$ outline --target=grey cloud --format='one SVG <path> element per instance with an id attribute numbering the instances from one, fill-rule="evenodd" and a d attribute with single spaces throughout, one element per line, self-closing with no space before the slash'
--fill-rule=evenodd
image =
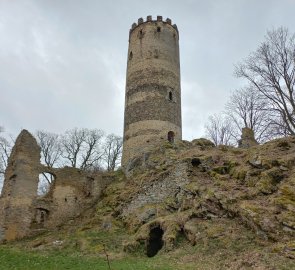
<path id="1" fill-rule="evenodd" d="M 246 56 L 262 41 L 267 29 L 283 25 L 289 28 L 291 32 L 295 32 L 293 20 L 294 1 L 288 0 L 279 1 L 265 0 L 258 1 L 252 0 L 194 1 L 190 0 L 176 1 L 137 1 L 133 0 L 121 1 L 72 0 L 16 1 L 2 0 L 0 5 L 0 125 L 5 126 L 7 131 L 17 133 L 22 127 L 33 131 L 43 129 L 55 132 L 60 132 L 73 127 L 101 128 L 107 132 L 122 134 L 124 105 L 124 92 L 129 26 L 140 17 L 148 15 L 170 17 L 178 26 L 180 33 L 180 47 L 182 82 L 183 134 L 185 139 L 191 139 L 204 135 L 203 126 L 208 116 L 221 110 L 229 94 L 242 83 L 233 77 L 233 65 Z"/>

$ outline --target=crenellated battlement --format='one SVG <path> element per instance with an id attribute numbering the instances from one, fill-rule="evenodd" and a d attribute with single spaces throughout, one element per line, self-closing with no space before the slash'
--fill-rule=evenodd
<path id="1" fill-rule="evenodd" d="M 137 27 L 142 24 L 152 22 L 162 22 L 172 26 L 177 32 L 178 32 L 178 29 L 176 24 L 174 24 L 172 25 L 172 20 L 170 18 L 166 18 L 166 20 L 164 21 L 162 16 L 160 16 L 158 15 L 156 19 L 153 19 L 151 15 L 148 15 L 145 21 L 142 17 L 138 19 L 137 24 L 136 22 L 132 24 L 130 31 L 130 33 Z"/>

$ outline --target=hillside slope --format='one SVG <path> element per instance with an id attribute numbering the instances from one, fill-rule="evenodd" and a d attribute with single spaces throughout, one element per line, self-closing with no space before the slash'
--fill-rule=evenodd
<path id="1" fill-rule="evenodd" d="M 98 269 L 108 269 L 105 260 L 108 255 L 112 269 L 295 269 L 295 137 L 275 140 L 249 149 L 240 149 L 226 146 L 214 147 L 210 141 L 200 139 L 189 142 L 183 141 L 177 144 L 167 143 L 157 147 L 153 151 L 135 159 L 128 166 L 127 178 L 120 170 L 115 173 L 115 180 L 107 188 L 95 209 L 90 209 L 78 218 L 69 222 L 55 231 L 46 233 L 38 237 L 4 245 L 1 250 L 3 254 L 26 251 L 33 252 L 34 256 L 46 256 L 53 262 L 56 250 L 69 257 L 79 255 L 82 260 L 93 260 Z M 89 269 L 86 261 L 83 268 L 72 269 Z"/>

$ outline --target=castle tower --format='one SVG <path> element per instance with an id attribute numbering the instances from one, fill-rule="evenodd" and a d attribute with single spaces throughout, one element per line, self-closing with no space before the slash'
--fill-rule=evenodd
<path id="1" fill-rule="evenodd" d="M 130 29 L 127 68 L 125 103 L 124 128 L 124 136 L 122 166 L 126 167 L 129 161 L 136 156 L 143 153 L 158 142 L 167 140 L 171 142 L 175 140 L 180 140 L 182 136 L 181 123 L 181 98 L 180 75 L 179 50 L 179 33 L 176 25 L 172 25 L 170 19 L 162 20 L 162 16 L 157 16 L 157 20 L 153 20 L 152 16 L 148 16 L 146 22 L 142 18 L 138 19 L 138 24 L 134 23 Z"/>

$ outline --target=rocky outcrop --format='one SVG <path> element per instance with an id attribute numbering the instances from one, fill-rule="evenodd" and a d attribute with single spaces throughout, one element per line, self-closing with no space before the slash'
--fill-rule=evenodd
<path id="1" fill-rule="evenodd" d="M 114 211 L 112 215 L 123 221 L 125 225 L 133 234 L 130 240 L 125 242 L 124 249 L 128 251 L 136 250 L 142 245 L 146 248 L 147 255 L 151 252 L 148 247 L 156 244 L 167 251 L 172 250 L 175 246 L 179 236 L 183 235 L 193 244 L 200 240 L 205 241 L 210 241 L 210 237 L 219 237 L 219 229 L 221 237 L 224 233 L 230 238 L 230 232 L 226 228 L 235 224 L 241 224 L 255 232 L 258 238 L 280 246 L 280 251 L 290 257 L 295 256 L 294 252 L 287 248 L 295 242 L 295 229 L 294 224 L 295 210 L 294 206 L 295 198 L 294 182 L 295 150 L 295 138 L 291 138 L 276 140 L 257 147 L 246 149 L 222 146 L 216 147 L 206 141 L 202 143 L 196 140 L 191 143 L 183 142 L 174 145 L 164 144 L 150 152 L 144 163 L 140 162 L 134 167 L 132 176 L 126 183 L 122 183 L 116 192 L 107 189 L 106 197 L 100 202 L 100 207 L 112 207 Z M 212 232 L 208 229 L 203 231 L 201 224 L 212 227 Z"/>

